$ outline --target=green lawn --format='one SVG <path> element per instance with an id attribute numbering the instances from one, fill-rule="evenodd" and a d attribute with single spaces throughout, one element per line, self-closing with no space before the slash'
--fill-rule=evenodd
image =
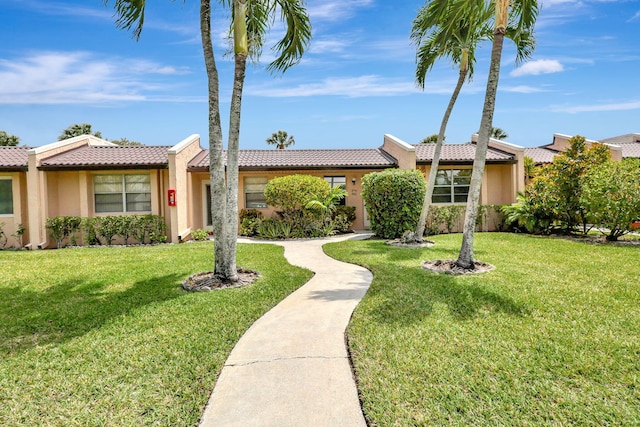
<path id="1" fill-rule="evenodd" d="M 461 235 L 435 236 L 436 247 L 423 249 L 390 248 L 381 241 L 342 242 L 324 246 L 327 253 L 340 259 L 366 266 L 374 273 L 374 280 L 368 293 L 355 312 L 348 333 L 365 414 L 371 426 L 484 425 L 553 426 L 640 425 L 640 247 L 598 246 L 564 240 L 507 234 L 483 233 L 476 236 L 475 253 L 477 259 L 494 264 L 498 269 L 488 274 L 463 277 L 440 275 L 421 270 L 421 261 L 429 259 L 455 259 L 460 246 Z"/>
<path id="2" fill-rule="evenodd" d="M 183 426 L 196 425 L 224 361 L 243 332 L 260 316 L 312 277 L 309 271 L 291 266 L 283 259 L 283 248 L 269 245 L 239 245 L 238 257 L 239 265 L 260 271 L 264 276 L 249 287 L 205 293 L 186 293 L 180 286 L 182 280 L 192 273 L 211 270 L 213 261 L 213 245 L 204 243 L 147 247 L 80 249 L 22 252 L 0 251 L 0 426 Z"/>

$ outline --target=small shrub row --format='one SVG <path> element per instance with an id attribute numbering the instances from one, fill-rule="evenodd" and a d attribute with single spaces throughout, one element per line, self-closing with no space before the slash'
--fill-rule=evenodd
<path id="1" fill-rule="evenodd" d="M 122 238 L 124 244 L 128 245 L 132 239 L 139 244 L 150 244 L 163 243 L 167 241 L 166 228 L 163 217 L 156 215 L 130 215 L 83 218 L 75 216 L 60 216 L 46 219 L 46 226 L 53 240 L 55 240 L 58 248 L 65 247 L 65 242 L 75 247 L 81 238 L 84 245 L 112 245 L 114 240 L 118 236 Z"/>
<path id="2" fill-rule="evenodd" d="M 463 225 L 466 207 L 461 205 L 451 205 L 443 206 L 431 205 L 425 231 L 425 235 L 433 235 L 445 233 L 462 232 Z M 506 231 L 508 227 L 506 226 L 505 216 L 502 211 L 503 205 L 480 205 L 478 209 L 478 215 L 476 221 L 476 229 L 479 231 L 489 230 L 496 231 Z"/>
<path id="3" fill-rule="evenodd" d="M 14 234 L 10 236 L 15 238 L 17 242 L 17 249 L 22 248 L 23 244 L 22 239 L 25 230 L 22 224 L 18 224 L 18 226 Z M 5 224 L 4 222 L 0 222 L 0 250 L 7 249 L 8 238 L 4 230 Z"/>

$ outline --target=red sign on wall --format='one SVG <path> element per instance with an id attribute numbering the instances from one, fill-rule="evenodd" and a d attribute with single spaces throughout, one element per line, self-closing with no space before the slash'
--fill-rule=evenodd
<path id="1" fill-rule="evenodd" d="M 171 206 L 176 206 L 176 190 L 174 189 L 169 189 L 168 192 L 168 205 Z"/>

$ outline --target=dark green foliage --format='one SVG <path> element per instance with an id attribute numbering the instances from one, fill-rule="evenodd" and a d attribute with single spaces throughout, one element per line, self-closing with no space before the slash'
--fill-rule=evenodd
<path id="1" fill-rule="evenodd" d="M 196 241 L 203 241 L 207 240 L 208 236 L 208 232 L 202 229 L 198 229 L 191 232 L 191 237 Z"/>
<path id="2" fill-rule="evenodd" d="M 344 215 L 348 221 L 352 223 L 355 221 L 356 217 L 356 210 L 355 206 L 351 206 L 339 205 L 340 206 L 336 206 L 334 213 L 334 220 L 337 216 Z"/>
<path id="3" fill-rule="evenodd" d="M 239 214 L 239 219 L 240 227 L 239 234 L 243 236 L 253 237 L 258 235 L 258 229 L 262 221 L 263 215 L 259 210 L 255 209 L 242 209 Z"/>
<path id="4" fill-rule="evenodd" d="M 51 236 L 56 242 L 58 248 L 64 247 L 63 240 L 67 238 L 80 229 L 81 222 L 81 218 L 76 216 L 60 216 L 53 218 L 47 218 L 45 225 L 48 230 L 50 230 Z"/>
<path id="5" fill-rule="evenodd" d="M 167 241 L 166 228 L 163 217 L 156 215 L 149 214 L 145 215 L 125 215 L 84 218 L 69 216 L 63 216 L 47 219 L 47 226 L 59 249 L 64 246 L 64 239 L 68 238 L 72 245 L 76 244 L 78 233 L 82 232 L 84 245 L 90 246 L 104 244 L 111 245 L 116 236 L 122 237 L 124 245 L 129 245 L 129 238 L 133 238 L 141 244 L 148 243 L 163 243 Z"/>
<path id="6" fill-rule="evenodd" d="M 365 175 L 362 180 L 362 193 L 370 220 L 372 230 L 380 237 L 388 239 L 399 238 L 406 231 L 415 229 L 421 211 L 423 199 L 426 191 L 426 183 L 421 173 L 416 170 L 406 170 L 390 169 L 382 172 L 375 172 Z"/>
<path id="7" fill-rule="evenodd" d="M 291 175 L 272 179 L 267 184 L 265 188 L 265 194 L 266 200 L 269 205 L 281 208 L 283 218 L 288 219 L 295 219 L 311 200 L 324 200 L 329 194 L 331 190 L 330 184 L 322 178 L 306 175 Z"/>
<path id="8" fill-rule="evenodd" d="M 626 159 L 620 162 L 608 162 L 594 168 L 587 174 L 582 192 L 581 203 L 590 214 L 594 221 L 606 235 L 607 240 L 615 241 L 623 235 L 631 231 L 632 223 L 640 218 L 640 159 Z"/>
<path id="9" fill-rule="evenodd" d="M 241 209 L 239 213 L 239 221 L 242 222 L 246 219 L 261 219 L 263 216 L 262 212 L 256 209 Z"/>
<path id="10" fill-rule="evenodd" d="M 517 202 L 503 209 L 508 224 L 512 224 L 529 232 L 547 234 L 557 230 L 569 234 L 579 230 L 582 234 L 586 234 L 595 221 L 593 214 L 586 206 L 584 202 L 583 192 L 585 181 L 591 170 L 611 161 L 609 148 L 602 144 L 594 144 L 590 147 L 586 146 L 585 137 L 575 136 L 569 140 L 571 145 L 567 151 L 555 157 L 553 163 L 536 169 L 536 176 L 519 196 Z"/>
<path id="11" fill-rule="evenodd" d="M 331 188 L 328 182 L 321 178 L 308 175 L 291 175 L 270 180 L 265 189 L 265 196 L 268 204 L 277 208 L 278 218 L 270 218 L 266 219 L 243 217 L 240 229 L 242 235 L 256 235 L 266 239 L 322 237 L 328 236 L 337 232 L 346 232 L 350 227 L 352 221 L 348 221 L 347 217 L 355 217 L 355 207 L 341 207 L 336 204 L 346 195 L 345 189 L 338 187 Z"/>

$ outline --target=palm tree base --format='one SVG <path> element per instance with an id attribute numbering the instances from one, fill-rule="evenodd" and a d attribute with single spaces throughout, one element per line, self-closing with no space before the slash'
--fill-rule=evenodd
<path id="1" fill-rule="evenodd" d="M 458 265 L 456 260 L 429 260 L 423 262 L 423 269 L 438 273 L 454 275 L 473 274 L 477 274 L 489 272 L 495 269 L 493 265 L 479 261 L 474 261 L 473 268 L 465 268 Z"/>

